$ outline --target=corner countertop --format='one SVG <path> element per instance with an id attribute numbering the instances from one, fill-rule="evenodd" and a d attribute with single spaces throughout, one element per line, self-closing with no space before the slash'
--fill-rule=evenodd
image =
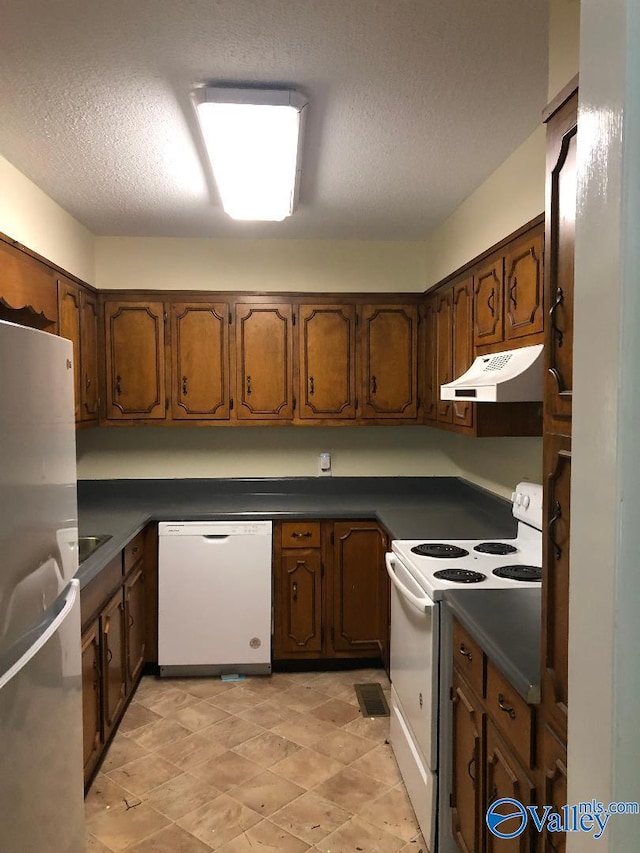
<path id="1" fill-rule="evenodd" d="M 489 658 L 528 704 L 538 704 L 540 700 L 541 589 L 509 589 L 507 590 L 448 590 L 443 599 L 452 612 L 478 643 Z"/>
<path id="2" fill-rule="evenodd" d="M 109 534 L 111 538 L 80 566 L 77 576 L 84 588 L 149 521 L 306 518 L 368 518 L 378 520 L 393 539 L 448 538 L 501 538 L 515 536 L 516 527 L 509 502 L 458 477 L 404 477 L 303 478 L 244 479 L 126 480 L 78 481 L 79 535 Z"/>

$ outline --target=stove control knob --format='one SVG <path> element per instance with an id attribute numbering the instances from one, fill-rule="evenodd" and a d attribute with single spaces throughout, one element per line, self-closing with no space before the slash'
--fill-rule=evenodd
<path id="1" fill-rule="evenodd" d="M 517 506 L 521 506 L 522 504 L 522 495 L 519 491 L 516 495 L 515 501 Z"/>
<path id="2" fill-rule="evenodd" d="M 530 504 L 530 496 L 525 494 L 522 498 L 522 506 L 527 510 Z"/>

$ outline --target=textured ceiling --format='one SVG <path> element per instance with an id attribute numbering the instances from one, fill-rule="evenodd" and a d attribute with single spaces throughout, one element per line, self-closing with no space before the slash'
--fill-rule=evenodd
<path id="1" fill-rule="evenodd" d="M 537 127 L 545 100 L 547 72 L 547 0 L 0 0 L 0 153 L 97 235 L 257 237 L 422 240 Z M 238 223 L 224 215 L 197 148 L 189 93 L 195 83 L 211 82 L 291 84 L 310 97 L 300 202 L 295 215 L 281 223 Z"/>

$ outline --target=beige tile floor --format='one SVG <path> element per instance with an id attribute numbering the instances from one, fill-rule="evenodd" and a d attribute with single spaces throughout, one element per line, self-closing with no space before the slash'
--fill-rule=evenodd
<path id="1" fill-rule="evenodd" d="M 87 852 L 108 853 L 125 850 L 135 853 L 250 853 L 321 851 L 325 853 L 421 853 L 427 852 L 387 740 L 388 718 L 362 718 L 352 684 L 378 680 L 388 694 L 389 683 L 382 669 L 341 672 L 280 674 L 232 683 L 214 679 L 162 680 L 144 677 L 86 799 Z"/>

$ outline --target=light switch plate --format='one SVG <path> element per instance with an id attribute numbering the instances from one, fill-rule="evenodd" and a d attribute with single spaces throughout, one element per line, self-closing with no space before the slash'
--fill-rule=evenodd
<path id="1" fill-rule="evenodd" d="M 331 468 L 331 454 L 327 452 L 324 452 L 319 454 L 319 476 L 331 476 L 332 473 Z"/>

